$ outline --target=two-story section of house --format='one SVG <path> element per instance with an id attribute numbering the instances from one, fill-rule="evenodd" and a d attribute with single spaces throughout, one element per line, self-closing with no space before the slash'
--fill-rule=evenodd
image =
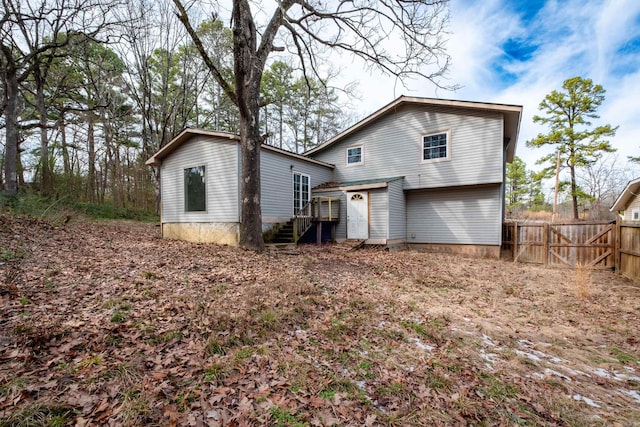
<path id="1" fill-rule="evenodd" d="M 320 146 L 304 154 L 309 157 L 334 165 L 334 181 L 312 189 L 313 194 L 340 197 L 343 216 L 337 226 L 336 239 L 362 239 L 371 244 L 386 244 L 403 243 L 436 251 L 459 252 L 499 258 L 504 207 L 505 164 L 513 160 L 518 136 L 522 106 L 409 97 L 402 96 Z"/>

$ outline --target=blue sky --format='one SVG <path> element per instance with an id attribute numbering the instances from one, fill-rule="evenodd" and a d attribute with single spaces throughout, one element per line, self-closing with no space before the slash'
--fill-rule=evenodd
<path id="1" fill-rule="evenodd" d="M 532 122 L 532 117 L 539 112 L 537 107 L 547 93 L 561 88 L 563 80 L 576 76 L 589 78 L 606 89 L 606 99 L 599 111 L 601 118 L 593 124 L 607 123 L 620 126 L 617 135 L 610 140 L 618 150 L 620 168 L 625 166 L 627 155 L 640 155 L 640 0 L 613 0 L 609 1 L 577 0 L 563 1 L 452 0 L 450 4 L 450 32 L 448 49 L 453 61 L 448 78 L 450 83 L 461 85 L 459 90 L 452 92 L 437 90 L 430 83 L 411 81 L 406 89 L 391 79 L 369 74 L 360 74 L 358 81 L 362 100 L 354 106 L 364 114 L 374 111 L 401 94 L 477 101 L 494 102 L 523 105 L 524 109 L 517 154 L 525 160 L 529 168 L 536 169 L 535 160 L 547 152 L 542 149 L 527 149 L 525 142 L 547 129 Z"/>

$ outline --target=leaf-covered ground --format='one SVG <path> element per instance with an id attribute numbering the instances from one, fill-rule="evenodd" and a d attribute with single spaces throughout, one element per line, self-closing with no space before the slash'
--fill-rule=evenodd
<path id="1" fill-rule="evenodd" d="M 546 269 L 524 264 L 408 251 L 392 252 L 370 249 L 351 251 L 342 246 L 300 247 L 296 251 L 256 254 L 231 247 L 160 240 L 158 226 L 131 222 L 94 222 L 74 220 L 64 226 L 0 215 L 0 425 L 310 425 L 638 425 L 640 421 L 640 285 L 611 273 Z"/>

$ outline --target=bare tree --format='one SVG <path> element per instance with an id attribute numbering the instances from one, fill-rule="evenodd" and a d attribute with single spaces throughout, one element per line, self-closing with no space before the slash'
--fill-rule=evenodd
<path id="1" fill-rule="evenodd" d="M 5 161 L 5 193 L 12 195 L 17 194 L 18 186 L 17 174 L 20 136 L 18 101 L 20 87 L 28 78 L 33 77 L 35 101 L 39 117 L 37 125 L 40 129 L 41 137 L 41 162 L 43 182 L 45 190 L 49 187 L 51 175 L 48 169 L 48 137 L 47 132 L 49 127 L 44 89 L 51 64 L 61 49 L 73 41 L 72 34 L 83 33 L 87 39 L 93 39 L 108 26 L 109 9 L 116 7 L 117 2 L 102 0 L 47 0 L 28 2 L 17 2 L 2 0 L 3 14 L 0 18 L 0 49 L 2 56 L 0 63 L 0 72 L 5 80 L 4 97 L 6 128 Z"/>
<path id="2" fill-rule="evenodd" d="M 619 165 L 619 159 L 617 155 L 613 154 L 608 154 L 599 157 L 597 161 L 591 163 L 582 168 L 581 172 L 577 176 L 577 184 L 582 190 L 589 201 L 590 215 L 593 219 L 609 219 L 613 215 L 608 211 L 617 197 L 629 181 L 634 178 L 633 172 L 630 168 Z"/>
<path id="3" fill-rule="evenodd" d="M 198 79 L 190 79 L 186 71 L 178 68 L 186 65 L 188 60 L 184 46 L 186 35 L 181 25 L 171 12 L 173 7 L 170 0 L 150 2 L 143 0 L 127 0 L 127 7 L 123 9 L 123 17 L 128 23 L 122 26 L 123 36 L 127 43 L 121 44 L 121 56 L 126 62 L 128 77 L 126 81 L 128 92 L 140 116 L 142 156 L 148 158 L 167 143 L 187 125 L 186 116 L 180 117 L 179 112 L 193 109 L 195 102 L 192 96 L 182 96 L 201 90 L 200 88 L 185 87 L 181 91 L 176 85 L 194 84 Z M 156 210 L 159 211 L 159 171 L 154 169 L 153 175 L 156 186 Z"/>
<path id="4" fill-rule="evenodd" d="M 441 78 L 448 69 L 449 57 L 446 53 L 444 36 L 448 17 L 446 1 L 410 0 L 364 0 L 329 2 L 318 0 L 277 0 L 272 3 L 273 11 L 264 23 L 258 21 L 258 16 L 264 16 L 270 6 L 264 2 L 245 0 L 232 0 L 231 20 L 233 41 L 234 81 L 228 80 L 218 68 L 192 25 L 187 9 L 181 0 L 173 0 L 177 8 L 177 13 L 208 68 L 225 93 L 238 106 L 242 162 L 240 245 L 249 249 L 262 250 L 263 246 L 260 195 L 260 147 L 266 136 L 260 135 L 260 83 L 270 54 L 275 51 L 288 51 L 296 56 L 305 75 L 321 79 L 322 55 L 328 51 L 337 51 L 361 58 L 371 67 L 403 80 L 410 77 L 422 77 L 442 88 Z"/>

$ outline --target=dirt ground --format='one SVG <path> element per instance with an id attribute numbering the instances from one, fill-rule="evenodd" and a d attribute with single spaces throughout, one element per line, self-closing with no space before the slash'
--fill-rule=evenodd
<path id="1" fill-rule="evenodd" d="M 304 246 L 292 251 L 258 254 L 231 247 L 161 240 L 155 224 L 74 220 L 66 224 L 0 216 L 0 389 L 0 425 L 270 425 L 291 426 L 350 425 L 565 425 L 640 426 L 640 285 L 610 272 L 550 269 L 518 263 L 407 251 L 389 252 L 373 249 L 351 251 L 341 246 Z"/>

